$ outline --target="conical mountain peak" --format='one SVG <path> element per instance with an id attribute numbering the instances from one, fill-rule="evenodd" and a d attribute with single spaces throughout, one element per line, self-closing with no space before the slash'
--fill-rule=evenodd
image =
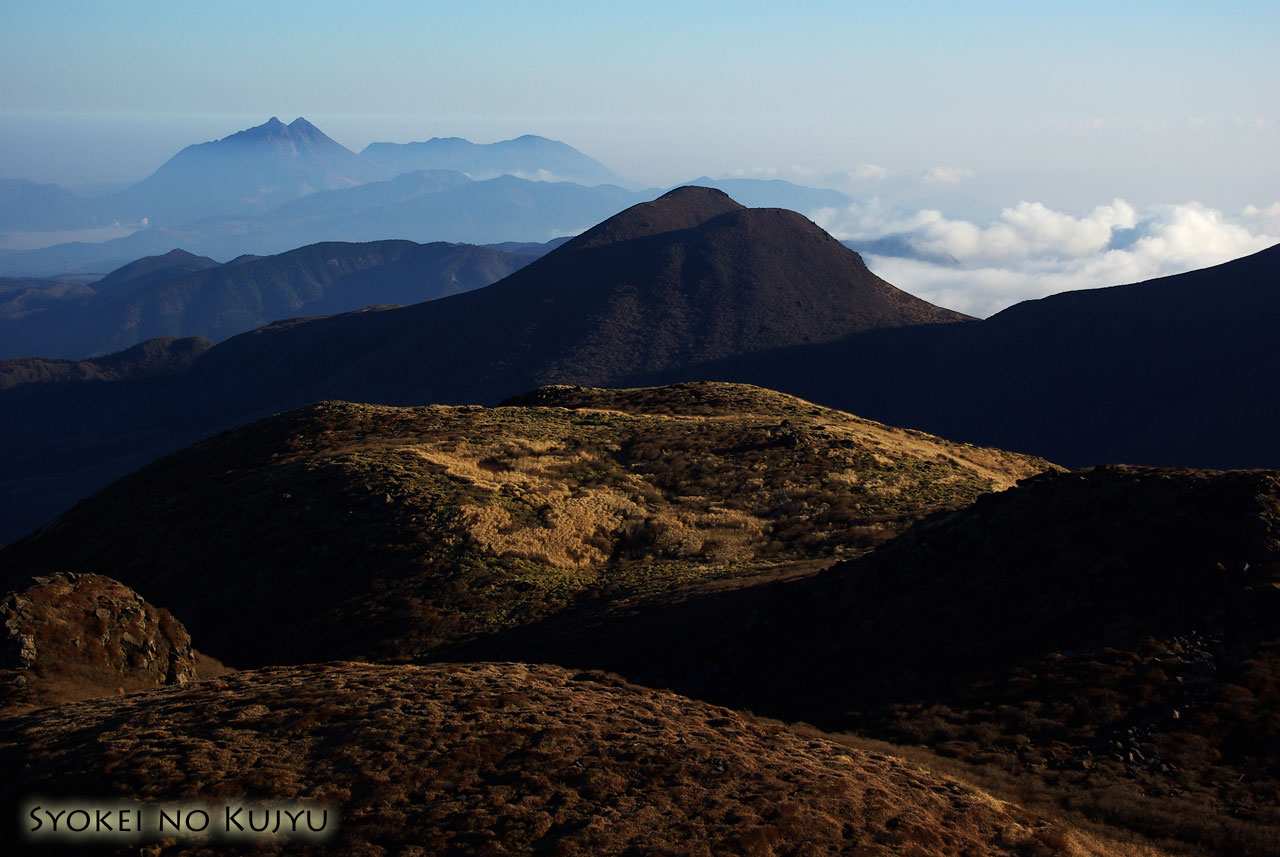
<path id="1" fill-rule="evenodd" d="M 684 186 L 669 191 L 657 199 L 633 206 L 585 232 L 566 246 L 582 249 L 696 227 L 720 215 L 746 209 L 722 191 L 706 187 Z"/>

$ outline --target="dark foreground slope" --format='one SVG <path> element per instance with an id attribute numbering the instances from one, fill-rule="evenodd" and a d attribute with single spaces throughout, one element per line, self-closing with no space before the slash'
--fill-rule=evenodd
<path id="1" fill-rule="evenodd" d="M 1275 854 L 1280 816 L 1280 474 L 1268 471 L 1212 472 L 1111 467 L 1035 477 L 1008 491 L 984 496 L 969 508 L 932 517 L 872 553 L 804 580 L 637 605 L 585 627 L 551 621 L 452 654 L 465 659 L 520 651 L 525 658 L 618 670 L 636 680 L 760 712 L 932 747 L 1095 818 L 1222 855 Z"/>
<path id="2" fill-rule="evenodd" d="M 896 425 L 911 426 L 943 436 L 1037 454 L 1070 466 L 1117 463 L 1206 467 L 1280 467 L 1280 355 L 1275 332 L 1280 326 L 1280 246 L 1215 267 L 1132 285 L 1065 293 L 1017 305 L 978 324 L 875 332 L 832 345 L 791 349 L 718 366 L 707 377 L 755 382 Z"/>
<path id="3" fill-rule="evenodd" d="M 246 672 L 179 689 L 83 703 L 0 723 L 0 765 L 14 775 L 0 783 L 0 805 L 11 808 L 94 795 L 97 805 L 132 799 L 151 807 L 208 806 L 224 831 L 226 806 L 289 803 L 328 809 L 329 839 L 282 838 L 255 844 L 271 853 L 312 853 L 322 846 L 343 854 L 524 855 L 883 855 L 926 854 L 953 857 L 1108 854 L 1067 829 L 890 757 L 804 737 L 731 711 L 596 675 L 521 664 L 410 666 L 333 664 Z M 181 855 L 243 850 L 256 842 L 228 838 L 170 840 L 163 853 Z M 71 853 L 137 854 L 148 839 L 133 835 L 67 847 Z M 49 842 L 24 838 L 10 827 L 9 840 L 49 854 Z"/>
<path id="4" fill-rule="evenodd" d="M 239 667 L 348 657 L 396 659 L 427 656 L 443 647 L 637 593 L 659 591 L 700 580 L 748 578 L 791 563 L 806 571 L 881 543 L 931 511 L 961 506 L 1050 466 L 1044 462 L 895 429 L 764 390 L 734 385 L 691 384 L 673 388 L 619 391 L 555 388 L 540 390 L 510 406 L 397 408 L 326 402 L 235 429 L 149 466 L 81 504 L 49 527 L 0 554 L 4 587 L 15 588 L 31 575 L 73 568 L 111 575 L 173 611 L 211 654 Z"/>
<path id="5" fill-rule="evenodd" d="M 780 210 L 743 208 L 719 191 L 685 187 L 621 213 L 489 288 L 418 305 L 273 324 L 219 344 L 182 375 L 157 388 L 152 384 L 113 388 L 111 407 L 101 412 L 95 388 L 68 389 L 44 405 L 34 390 L 0 393 L 0 409 L 23 407 L 26 417 L 20 426 L 0 425 L 0 446 L 27 460 L 53 436 L 68 436 L 57 456 L 45 457 L 44 479 L 86 494 L 144 462 L 218 430 L 306 403 L 334 398 L 388 404 L 493 403 L 548 382 L 616 386 L 639 374 L 665 372 L 689 381 L 705 377 L 711 362 L 803 343 L 834 342 L 857 332 L 882 327 L 952 322 L 964 317 L 908 296 L 871 274 L 856 255 L 801 216 Z M 64 508 L 66 494 L 40 500 L 20 481 L 33 474 L 4 466 L 0 538 L 15 538 Z"/>

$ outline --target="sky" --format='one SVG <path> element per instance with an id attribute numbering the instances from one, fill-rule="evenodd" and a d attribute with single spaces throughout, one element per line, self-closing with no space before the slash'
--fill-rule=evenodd
<path id="1" fill-rule="evenodd" d="M 1155 275 L 1279 240 L 1280 150 L 1280 3 L 1274 2 L 803 2 L 446 2 L 263 2 L 6 0 L 0 55 L 0 176 L 75 186 L 140 180 L 185 145 L 223 137 L 276 115 L 286 122 L 303 115 L 347 148 L 452 135 L 484 143 L 531 133 L 563 140 L 643 185 L 666 186 L 702 175 L 779 178 L 846 191 L 858 205 L 814 218 L 842 238 L 897 233 L 935 253 L 933 262 L 882 260 L 909 290 L 947 294 L 957 308 L 986 313 L 1041 286 L 1016 286 L 1017 277 L 1069 287 L 1104 284 L 1102 277 Z M 1093 235 L 1092 240 L 1044 237 L 1045 229 Z M 1200 237 L 1202 251 L 1173 246 Z M 1100 238 L 1121 231 L 1124 245 Z M 981 275 L 1006 285 L 982 287 Z"/>

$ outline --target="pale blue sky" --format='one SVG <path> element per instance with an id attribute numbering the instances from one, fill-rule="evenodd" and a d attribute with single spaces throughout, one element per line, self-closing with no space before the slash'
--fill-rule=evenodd
<path id="1" fill-rule="evenodd" d="M 1026 199 L 1081 212 L 1120 195 L 1136 204 L 1196 201 L 1227 208 L 1280 200 L 1280 173 L 1273 158 L 1280 140 L 1280 2 L 947 3 L 937 2 L 628 2 L 77 2 L 5 0 L 0 40 L 0 176 L 69 183 L 141 179 L 185 144 L 218 138 L 277 115 L 286 122 L 302 115 L 356 151 L 370 142 L 461 135 L 483 142 L 531 133 L 562 139 L 642 183 L 667 184 L 705 174 L 775 175 L 822 185 L 865 164 L 864 181 L 917 181 L 935 167 L 953 168 L 947 190 L 1001 206 Z"/>

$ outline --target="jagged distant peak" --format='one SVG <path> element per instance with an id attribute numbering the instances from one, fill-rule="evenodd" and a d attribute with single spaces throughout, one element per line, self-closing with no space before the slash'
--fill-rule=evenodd
<path id="1" fill-rule="evenodd" d="M 303 117 L 297 117 L 293 122 L 286 125 L 275 115 L 263 123 L 227 136 L 218 142 L 231 142 L 274 141 L 284 139 L 296 139 L 324 141 L 331 139 L 321 130 Z"/>

